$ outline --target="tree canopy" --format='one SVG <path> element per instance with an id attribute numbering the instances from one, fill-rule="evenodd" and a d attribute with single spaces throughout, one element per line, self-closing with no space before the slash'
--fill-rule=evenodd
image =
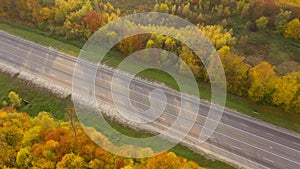
<path id="1" fill-rule="evenodd" d="M 130 168 L 141 169 L 164 168 L 185 168 L 200 169 L 200 167 L 195 163 L 178 156 L 170 151 L 151 158 L 137 159 L 124 158 L 110 153 L 98 146 L 91 140 L 89 138 L 77 122 L 76 125 L 76 137 L 73 133 L 74 131 L 68 122 L 64 122 L 53 119 L 49 113 L 43 112 L 39 113 L 37 117 L 31 117 L 26 113 L 17 112 L 13 107 L 7 107 L 0 110 L 0 166 L 7 168 L 43 168 L 47 169 L 56 168 L 63 169 L 67 168 L 84 169 L 103 169 L 107 168 L 126 169 Z M 94 132 L 94 136 L 109 144 L 109 141 L 99 132 L 94 129 L 90 129 Z M 139 151 L 141 153 L 153 152 L 148 147 Z"/>

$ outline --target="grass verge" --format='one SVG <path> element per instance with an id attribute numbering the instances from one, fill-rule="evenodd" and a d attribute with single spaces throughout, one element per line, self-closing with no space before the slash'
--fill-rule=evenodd
<path id="1" fill-rule="evenodd" d="M 228 94 L 227 99 L 226 106 L 253 117 L 275 125 L 281 127 L 292 130 L 296 132 L 300 133 L 300 114 L 290 112 L 286 112 L 282 109 L 278 107 L 269 106 L 265 105 L 261 105 L 251 101 L 249 99 L 235 96 Z M 73 41 L 61 40 L 59 38 L 51 37 L 46 33 L 39 31 L 35 30 L 22 26 L 0 22 L 0 29 L 1 29 L 10 33 L 24 38 L 42 44 L 40 45 L 51 46 L 63 52 L 70 53 L 77 55 L 80 50 L 77 44 L 80 44 L 80 42 Z M 162 81 L 167 85 L 171 87 L 177 89 L 173 79 L 168 77 L 168 75 L 163 73 L 160 71 L 145 71 L 139 74 L 142 75 L 140 76 L 152 79 Z M 109 55 L 114 57 L 106 57 L 106 64 L 115 67 L 125 58 L 121 54 L 111 50 L 111 54 Z M 210 100 L 210 86 L 209 84 L 198 82 L 199 92 L 202 99 Z"/>
<path id="2" fill-rule="evenodd" d="M 25 105 L 24 103 L 18 110 L 26 112 L 31 116 L 36 116 L 38 113 L 43 111 L 50 112 L 54 118 L 60 120 L 64 120 L 65 109 L 74 106 L 69 98 L 59 98 L 54 95 L 50 92 L 44 89 L 38 87 L 29 83 L 23 81 L 4 73 L 0 73 L 0 101 L 7 100 L 7 96 L 10 91 L 14 91 L 20 95 L 23 99 L 29 101 L 30 103 Z M 211 160 L 207 159 L 203 156 L 197 154 L 185 147 L 180 145 L 178 145 L 169 151 L 175 152 L 178 155 L 183 157 L 189 160 L 192 160 L 197 163 L 201 166 L 210 169 L 232 169 L 235 168 L 223 162 L 216 160 Z M 109 121 L 110 125 L 116 130 L 126 135 L 134 137 L 148 137 L 153 135 L 145 133 L 137 132 L 115 122 Z"/>
<path id="3" fill-rule="evenodd" d="M 9 74 L 0 73 L 0 101 L 6 100 L 7 101 L 9 100 L 7 96 L 10 91 L 14 91 L 20 95 L 20 97 L 28 103 L 23 102 L 21 107 L 17 110 L 24 112 L 29 112 L 30 116 L 35 116 L 40 112 L 44 111 L 49 112 L 51 112 L 54 117 L 61 120 L 64 119 L 65 109 L 70 106 L 72 105 L 72 103 L 70 99 L 59 99 L 49 92 L 32 84 L 28 83 L 25 82 L 10 76 Z"/>
<path id="4" fill-rule="evenodd" d="M 76 56 L 79 54 L 80 50 L 84 43 L 83 43 L 79 41 L 72 41 L 66 40 L 62 37 L 58 37 L 52 36 L 51 37 L 49 33 L 44 32 L 34 29 L 26 27 L 21 25 L 8 23 L 1 21 L 0 22 L 0 29 L 5 31 L 9 33 L 20 37 L 36 43 L 40 44 L 44 46 L 51 47 L 63 52 L 71 55 Z"/>

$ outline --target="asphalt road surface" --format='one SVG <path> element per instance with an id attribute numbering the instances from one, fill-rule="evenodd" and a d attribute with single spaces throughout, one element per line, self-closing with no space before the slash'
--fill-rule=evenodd
<path id="1" fill-rule="evenodd" d="M 243 166 L 250 168 L 293 169 L 300 169 L 300 134 L 280 128 L 272 125 L 226 109 L 223 114 L 221 121 L 211 137 L 207 141 L 196 146 L 204 149 L 216 155 L 221 156 Z M 76 59 L 47 47 L 44 47 L 8 34 L 0 30 L 0 59 L 2 63 L 10 65 L 27 72 L 35 76 L 47 79 L 58 85 L 72 89 L 72 78 Z M 165 111 L 150 123 L 161 130 L 167 129 L 178 117 L 182 123 L 180 124 L 188 123 L 190 119 L 187 117 L 182 117 L 178 116 L 178 104 L 181 100 L 178 93 L 165 88 L 161 88 L 166 95 L 167 100 L 165 109 L 157 107 L 157 111 L 163 110 Z M 130 110 L 133 106 L 139 110 L 147 110 L 150 106 L 148 94 L 159 87 L 137 79 L 135 79 L 130 87 L 130 98 L 132 106 L 129 106 L 122 101 L 118 102 Z M 111 93 L 115 93 L 121 100 L 127 97 L 122 91 L 122 85 L 116 86 L 119 90 L 111 91 L 110 85 L 113 73 L 110 69 L 101 68 L 97 73 L 95 91 L 97 99 L 103 102 L 112 103 L 112 97 Z M 205 126 L 205 121 L 210 105 L 206 102 L 201 102 L 198 113 L 192 110 L 195 103 L 195 98 L 186 97 L 182 98 L 189 106 L 188 112 L 197 114 L 197 120 L 186 138 L 197 142 L 200 132 Z M 146 114 L 135 114 L 145 120 L 155 118 Z M 122 83 L 123 74 L 117 75 Z M 160 97 L 153 96 L 154 102 Z"/>

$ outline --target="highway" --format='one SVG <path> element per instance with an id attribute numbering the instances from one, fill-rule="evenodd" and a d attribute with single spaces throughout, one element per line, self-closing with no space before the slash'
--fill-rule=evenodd
<path id="1" fill-rule="evenodd" d="M 300 169 L 300 135 L 298 134 L 249 117 L 226 109 L 223 114 L 221 122 L 211 138 L 205 143 L 196 146 L 209 150 L 209 151 L 216 155 L 220 155 L 236 163 L 249 168 L 292 169 Z M 0 31 L 0 57 L 1 63 L 7 64 L 29 73 L 35 76 L 49 80 L 58 85 L 71 89 L 72 87 L 72 78 L 76 59 L 72 57 L 54 50 L 16 37 Z M 99 100 L 109 103 L 112 102 L 111 92 L 117 93 L 120 98 L 127 97 L 119 91 L 110 91 L 112 73 L 110 69 L 99 69 L 96 81 L 96 95 Z M 168 102 L 164 113 L 151 124 L 154 126 L 164 130 L 174 122 L 177 117 L 177 103 L 180 98 L 173 92 L 163 88 L 166 94 Z M 149 92 L 157 88 L 157 87 L 140 80 L 134 80 L 130 89 L 133 96 L 130 98 L 134 106 L 142 110 L 146 110 L 150 107 L 148 99 Z M 199 132 L 203 127 L 209 108 L 207 102 L 202 102 L 198 112 L 193 112 L 193 110 L 187 110 L 193 113 L 197 113 L 197 120 L 195 124 L 188 135 L 187 140 L 194 140 L 196 143 L 199 136 Z M 145 114 L 138 115 L 147 119 Z M 182 122 L 190 120 L 182 118 Z M 190 100 L 191 106 L 195 105 Z M 120 74 L 120 79 L 124 76 Z M 122 85 L 119 86 L 121 90 Z"/>

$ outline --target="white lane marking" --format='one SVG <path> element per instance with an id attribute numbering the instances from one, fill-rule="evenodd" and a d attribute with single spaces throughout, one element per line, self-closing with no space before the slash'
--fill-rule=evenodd
<path id="1" fill-rule="evenodd" d="M 166 121 L 166 117 L 164 117 L 163 115 L 159 117 L 161 120 Z"/>
<path id="2" fill-rule="evenodd" d="M 184 123 L 180 124 L 179 122 L 180 127 L 185 129 L 189 129 L 190 126 L 186 126 Z"/>
<path id="3" fill-rule="evenodd" d="M 263 157 L 263 160 L 273 163 L 274 163 L 274 161 L 267 158 Z"/>
<path id="4" fill-rule="evenodd" d="M 296 142 L 293 142 L 293 144 L 300 146 L 300 144 Z"/>
<path id="5" fill-rule="evenodd" d="M 245 127 L 249 127 L 249 126 L 243 123 L 240 123 L 241 125 Z"/>
<path id="6" fill-rule="evenodd" d="M 275 136 L 273 134 L 266 132 L 266 134 L 270 135 L 271 136 Z"/>
<path id="7" fill-rule="evenodd" d="M 239 150 L 244 150 L 242 148 L 235 146 L 233 146 L 231 147 Z"/>
<path id="8" fill-rule="evenodd" d="M 101 92 L 97 92 L 97 94 L 103 97 L 105 96 L 105 93 Z"/>
<path id="9" fill-rule="evenodd" d="M 135 87 L 142 90 L 145 89 L 141 86 L 136 85 Z"/>
<path id="10" fill-rule="evenodd" d="M 65 82 L 70 83 L 70 80 L 66 79 L 64 79 Z"/>

